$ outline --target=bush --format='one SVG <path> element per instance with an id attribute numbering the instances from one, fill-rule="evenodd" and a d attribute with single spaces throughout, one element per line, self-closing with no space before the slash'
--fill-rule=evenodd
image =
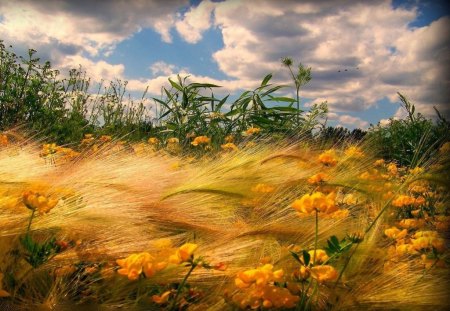
<path id="1" fill-rule="evenodd" d="M 435 122 L 415 112 L 415 106 L 411 103 L 402 94 L 398 93 L 402 106 L 408 114 L 407 118 L 398 120 L 391 118 L 388 124 L 384 126 L 379 123 L 375 126 L 372 125 L 368 133 L 367 138 L 372 140 L 381 157 L 388 159 L 393 159 L 401 165 L 413 167 L 420 165 L 428 160 L 434 155 L 441 145 L 450 139 L 450 123 L 435 109 L 439 119 Z"/>

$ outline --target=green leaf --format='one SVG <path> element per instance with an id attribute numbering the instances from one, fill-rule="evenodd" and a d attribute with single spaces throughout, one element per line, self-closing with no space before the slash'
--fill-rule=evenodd
<path id="1" fill-rule="evenodd" d="M 293 257 L 297 262 L 302 263 L 301 259 L 300 258 L 297 253 L 296 253 L 292 251 L 290 251 L 290 252 Z"/>
<path id="2" fill-rule="evenodd" d="M 270 100 L 275 101 L 287 102 L 291 103 L 295 103 L 296 101 L 295 99 L 287 97 L 281 97 L 283 96 L 278 97 L 274 97 L 269 95 Z"/>
<path id="3" fill-rule="evenodd" d="M 180 85 L 173 81 L 169 78 L 170 79 L 168 79 L 170 83 L 172 86 L 173 87 L 178 90 L 182 92 L 183 90 L 183 89 Z"/>
<path id="4" fill-rule="evenodd" d="M 272 74 L 267 74 L 269 75 L 266 75 L 261 83 L 261 87 L 266 86 L 269 81 L 272 77 Z"/>
<path id="5" fill-rule="evenodd" d="M 307 266 L 308 266 L 309 263 L 311 258 L 310 254 L 305 250 L 302 251 L 304 261 L 304 265 Z"/>

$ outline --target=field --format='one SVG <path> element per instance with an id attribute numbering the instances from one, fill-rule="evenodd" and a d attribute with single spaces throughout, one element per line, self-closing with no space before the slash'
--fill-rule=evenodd
<path id="1" fill-rule="evenodd" d="M 171 89 L 165 89 L 165 98 L 155 99 L 160 105 L 158 124 L 146 119 L 144 106 L 125 102 L 122 91 L 115 84 L 93 98 L 80 72 L 73 71 L 69 80 L 57 80 L 57 73 L 33 60 L 31 50 L 29 63 L 18 64 L 12 53 L 2 47 L 2 77 L 1 92 L 0 179 L 0 309 L 5 310 L 232 310 L 248 309 L 261 310 L 446 310 L 449 291 L 449 235 L 450 225 L 448 167 L 450 148 L 448 122 L 438 113 L 438 124 L 414 112 L 414 106 L 400 93 L 400 99 L 410 116 L 404 120 L 391 120 L 388 126 L 374 126 L 366 133 L 325 127 L 321 121 L 327 111 L 326 104 L 316 105 L 307 112 L 299 110 L 300 100 L 272 95 L 282 87 L 269 84 L 272 75 L 267 75 L 257 89 L 243 93 L 226 111 L 221 108 L 227 100 L 205 95 L 203 91 L 213 89 L 213 85 L 170 80 Z M 298 91 L 308 70 L 300 66 L 298 76 L 292 76 Z M 287 106 L 269 106 L 266 101 L 287 103 Z"/>

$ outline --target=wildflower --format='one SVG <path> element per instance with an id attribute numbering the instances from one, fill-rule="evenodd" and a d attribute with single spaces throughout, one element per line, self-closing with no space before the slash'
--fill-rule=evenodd
<path id="1" fill-rule="evenodd" d="M 401 230 L 394 226 L 390 228 L 385 230 L 385 235 L 393 239 L 400 239 L 404 238 L 407 234 L 407 230 L 405 229 Z"/>
<path id="2" fill-rule="evenodd" d="M 221 147 L 223 150 L 228 151 L 237 151 L 238 149 L 238 148 L 235 144 L 230 142 L 231 143 L 222 144 Z"/>
<path id="3" fill-rule="evenodd" d="M 176 252 L 175 254 L 170 256 L 169 258 L 169 262 L 171 263 L 178 264 L 189 261 L 192 257 L 194 252 L 198 247 L 198 245 L 196 244 L 190 243 L 186 243 L 180 247 Z"/>
<path id="4" fill-rule="evenodd" d="M 396 199 L 392 201 L 392 205 L 396 207 L 402 207 L 408 205 L 413 205 L 415 202 L 415 198 L 405 195 L 401 195 L 396 198 Z"/>
<path id="5" fill-rule="evenodd" d="M 333 267 L 329 265 L 321 265 L 319 266 L 315 266 L 310 269 L 311 277 L 315 278 L 319 283 L 330 281 L 337 279 L 338 275 L 338 274 L 334 267 Z"/>
<path id="6" fill-rule="evenodd" d="M 179 139 L 174 137 L 169 138 L 167 139 L 167 143 L 172 144 L 177 144 L 179 143 Z"/>
<path id="7" fill-rule="evenodd" d="M 107 142 L 112 140 L 112 137 L 108 135 L 103 135 L 98 139 L 103 142 Z"/>
<path id="8" fill-rule="evenodd" d="M 44 214 L 47 213 L 57 205 L 58 201 L 57 199 L 51 199 L 47 197 L 31 190 L 29 191 L 24 192 L 22 196 L 23 202 L 28 209 L 33 210 L 37 210 L 40 214 Z"/>
<path id="9" fill-rule="evenodd" d="M 245 134 L 250 135 L 256 134 L 260 133 L 261 129 L 257 127 L 252 127 L 248 128 L 245 132 Z"/>
<path id="10" fill-rule="evenodd" d="M 446 268 L 446 263 L 444 260 L 436 258 L 428 258 L 426 254 L 422 254 L 421 257 L 422 263 L 424 264 L 425 268 L 425 269 L 429 269 L 432 267 Z"/>
<path id="11" fill-rule="evenodd" d="M 337 163 L 336 155 L 334 149 L 330 149 L 326 151 L 319 155 L 318 160 L 321 163 L 327 166 L 335 166 Z"/>
<path id="12" fill-rule="evenodd" d="M 167 303 L 171 293 L 171 291 L 167 291 L 160 295 L 153 295 L 152 298 L 153 302 L 157 303 L 158 304 L 162 304 Z"/>
<path id="13" fill-rule="evenodd" d="M 2 134 L 0 136 L 0 146 L 7 146 L 9 142 L 8 139 L 8 137 L 6 135 Z"/>
<path id="14" fill-rule="evenodd" d="M 167 262 L 155 262 L 155 258 L 147 252 L 132 254 L 124 259 L 119 259 L 115 262 L 121 267 L 117 272 L 122 275 L 126 275 L 130 280 L 137 280 L 143 272 L 146 277 L 150 277 L 157 272 L 163 270 L 167 266 Z"/>
<path id="15" fill-rule="evenodd" d="M 309 178 L 308 178 L 307 182 L 314 185 L 314 184 L 318 184 L 327 181 L 329 179 L 329 175 L 328 175 L 324 173 L 319 173 L 314 175 Z"/>
<path id="16" fill-rule="evenodd" d="M 205 145 L 210 143 L 211 141 L 211 139 L 209 137 L 205 136 L 199 136 L 195 137 L 193 142 L 190 143 L 194 146 L 196 146 L 200 145 L 205 144 Z"/>
<path id="17" fill-rule="evenodd" d="M 394 176 L 398 174 L 398 169 L 396 164 L 394 163 L 390 163 L 387 167 L 388 172 L 392 175 L 394 175 Z"/>
<path id="18" fill-rule="evenodd" d="M 150 144 L 155 145 L 160 143 L 160 140 L 158 138 L 154 137 L 150 137 L 148 140 L 149 145 Z"/>
<path id="19" fill-rule="evenodd" d="M 379 159 L 374 162 L 374 166 L 383 166 L 385 164 L 385 160 L 383 159 Z"/>
<path id="20" fill-rule="evenodd" d="M 275 187 L 268 185 L 260 183 L 252 187 L 251 190 L 252 192 L 263 193 L 270 193 L 274 191 L 275 189 Z"/>
<path id="21" fill-rule="evenodd" d="M 305 214 L 312 214 L 316 210 L 323 213 L 328 214 L 332 213 L 337 211 L 338 209 L 335 203 L 335 198 L 336 194 L 333 192 L 327 195 L 326 195 L 321 192 L 314 192 L 312 195 L 308 194 L 303 195 L 300 199 L 294 201 L 291 206 L 299 212 Z"/>
<path id="22" fill-rule="evenodd" d="M 3 277 L 4 277 L 3 273 L 0 272 L 0 298 L 7 297 L 11 296 L 9 295 L 11 294 L 7 292 L 7 291 L 3 289 L 2 280 L 3 282 Z"/>
<path id="23" fill-rule="evenodd" d="M 360 158 L 364 157 L 364 154 L 359 147 L 353 146 L 352 146 L 348 148 L 344 152 L 346 156 L 356 158 Z"/>
<path id="24" fill-rule="evenodd" d="M 402 219 L 398 224 L 401 228 L 410 229 L 416 229 L 421 228 L 425 226 L 425 220 L 423 219 L 418 219 L 410 218 L 408 219 Z"/>
<path id="25" fill-rule="evenodd" d="M 266 264 L 259 268 L 247 270 L 243 272 L 238 273 L 237 277 L 235 281 L 236 286 L 240 288 L 246 288 L 253 284 L 253 283 L 257 285 L 262 286 L 270 282 L 279 281 L 283 277 L 284 273 L 282 269 L 274 271 L 272 271 L 274 266 L 270 264 Z"/>
<path id="26" fill-rule="evenodd" d="M 235 138 L 233 135 L 229 135 L 225 137 L 225 142 L 228 143 L 233 143 Z"/>
<path id="27" fill-rule="evenodd" d="M 311 250 L 308 252 L 310 256 L 311 260 L 310 264 L 321 264 L 326 262 L 329 260 L 329 256 L 327 254 L 325 250 L 319 249 L 315 249 L 317 250 Z M 316 261 L 312 262 L 314 258 L 316 259 L 314 260 Z"/>

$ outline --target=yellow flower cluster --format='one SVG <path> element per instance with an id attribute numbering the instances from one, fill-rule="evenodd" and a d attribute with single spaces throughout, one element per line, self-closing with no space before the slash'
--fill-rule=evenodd
<path id="1" fill-rule="evenodd" d="M 348 148 L 344 152 L 346 156 L 356 158 L 360 158 L 364 157 L 364 154 L 360 148 L 355 146 L 352 146 Z"/>
<path id="2" fill-rule="evenodd" d="M 248 128 L 245 132 L 245 134 L 250 135 L 257 134 L 261 132 L 261 129 L 257 127 L 252 127 Z"/>
<path id="3" fill-rule="evenodd" d="M 29 191 L 25 191 L 22 196 L 23 202 L 28 209 L 33 210 L 37 210 L 40 214 L 44 214 L 47 213 L 56 206 L 59 200 L 50 198 L 37 192 L 30 190 Z"/>
<path id="4" fill-rule="evenodd" d="M 439 253 L 443 253 L 446 249 L 445 239 L 439 236 L 438 232 L 434 231 L 418 231 L 408 239 L 406 235 L 404 239 L 398 238 L 396 242 L 396 245 L 392 246 L 388 249 L 388 256 L 392 259 L 396 259 L 401 256 L 408 255 L 417 255 L 426 253 L 434 250 Z"/>
<path id="5" fill-rule="evenodd" d="M 42 146 L 42 150 L 40 154 L 41 157 L 46 157 L 50 155 L 56 155 L 69 159 L 73 158 L 79 155 L 79 153 L 70 148 L 59 146 L 54 143 L 50 144 L 45 144 Z"/>
<path id="6" fill-rule="evenodd" d="M 7 146 L 9 142 L 8 138 L 5 134 L 1 134 L 0 137 L 0 146 Z"/>
<path id="7" fill-rule="evenodd" d="M 318 184 L 326 181 L 329 180 L 329 175 L 325 173 L 319 173 L 314 175 L 309 178 L 308 178 L 307 182 L 310 184 Z"/>
<path id="8" fill-rule="evenodd" d="M 187 243 L 176 249 L 175 254 L 170 255 L 167 259 L 160 254 L 156 257 L 147 252 L 132 254 L 124 259 L 119 259 L 115 262 L 121 267 L 117 272 L 122 275 L 126 275 L 131 280 L 137 280 L 143 273 L 148 278 L 152 276 L 156 273 L 166 268 L 169 263 L 178 264 L 191 260 L 193 256 L 193 252 L 198 248 L 197 244 Z M 160 241 L 156 246 L 163 249 L 171 243 L 167 241 Z"/>
<path id="9" fill-rule="evenodd" d="M 337 208 L 335 200 L 336 196 L 336 192 L 332 192 L 327 195 L 321 192 L 315 192 L 312 194 L 307 194 L 303 195 L 300 199 L 294 201 L 291 206 L 295 209 L 300 213 L 305 214 L 313 214 L 316 210 L 321 213 L 330 214 L 338 211 L 338 206 Z"/>
<path id="10" fill-rule="evenodd" d="M 318 158 L 319 163 L 323 164 L 327 166 L 334 166 L 336 165 L 338 161 L 337 162 L 336 154 L 334 149 L 330 149 L 320 154 Z"/>
<path id="11" fill-rule="evenodd" d="M 121 267 L 117 272 L 122 275 L 126 275 L 129 280 L 135 280 L 139 278 L 143 274 L 148 278 L 152 276 L 157 272 L 161 271 L 167 266 L 167 262 L 163 261 L 155 261 L 155 258 L 147 252 L 141 252 L 143 253 L 132 254 L 124 259 L 119 259 L 115 262 Z"/>
<path id="12" fill-rule="evenodd" d="M 327 265 L 319 265 L 311 268 L 310 267 L 310 271 L 311 277 L 312 277 L 318 281 L 316 282 L 322 283 L 324 282 L 336 280 L 338 276 L 338 274 L 336 270 L 333 266 Z"/>
<path id="13" fill-rule="evenodd" d="M 205 136 L 198 136 L 194 138 L 193 142 L 190 143 L 194 146 L 210 144 L 211 140 L 209 137 Z"/>
<path id="14" fill-rule="evenodd" d="M 192 257 L 194 252 L 198 247 L 198 245 L 196 244 L 190 243 L 186 243 L 180 247 L 176 252 L 175 254 L 170 256 L 169 258 L 169 262 L 175 264 L 181 264 L 181 263 L 189 261 Z"/>
<path id="15" fill-rule="evenodd" d="M 244 291 L 233 295 L 232 300 L 236 305 L 242 309 L 252 308 L 250 309 L 267 308 L 293 308 L 300 298 L 292 294 L 287 288 L 278 287 L 274 285 L 274 282 L 281 282 L 283 279 L 284 273 L 282 269 L 273 271 L 273 266 L 270 264 L 265 264 L 264 266 L 238 273 L 235 283 L 236 286 Z"/>
<path id="16" fill-rule="evenodd" d="M 154 137 L 150 137 L 148 140 L 148 143 L 152 145 L 156 145 L 160 143 L 160 140 L 158 138 Z"/>
<path id="17" fill-rule="evenodd" d="M 222 144 L 221 147 L 223 150 L 228 151 L 237 151 L 238 149 L 238 148 L 234 143 L 230 142 L 231 143 Z"/>
<path id="18" fill-rule="evenodd" d="M 390 163 L 387 167 L 387 169 L 390 174 L 394 176 L 398 174 L 398 169 L 396 164 L 394 163 Z"/>
<path id="19" fill-rule="evenodd" d="M 235 138 L 233 135 L 229 135 L 225 137 L 225 142 L 228 143 L 233 143 Z"/>
<path id="20" fill-rule="evenodd" d="M 179 139 L 174 137 L 169 138 L 167 139 L 167 143 L 172 144 L 177 144 L 179 143 Z"/>
<path id="21" fill-rule="evenodd" d="M 390 228 L 385 230 L 384 232 L 387 237 L 388 235 L 388 237 L 396 240 L 405 238 L 407 234 L 407 230 L 405 229 L 401 230 L 394 226 Z"/>
<path id="22" fill-rule="evenodd" d="M 410 196 L 404 195 L 400 195 L 392 201 L 392 205 L 396 207 L 401 207 L 409 205 L 419 206 L 425 203 L 425 199 L 422 197 L 415 198 Z"/>

